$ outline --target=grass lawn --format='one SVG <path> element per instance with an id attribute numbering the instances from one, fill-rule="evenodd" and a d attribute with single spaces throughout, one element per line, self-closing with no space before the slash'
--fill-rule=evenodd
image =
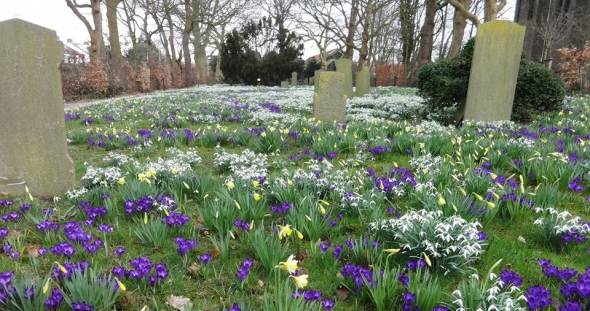
<path id="1" fill-rule="evenodd" d="M 108 100 L 101 104 L 65 111 L 69 151 L 74 162 L 77 185 L 58 199 L 0 195 L 0 242 L 0 306 L 5 310 L 477 310 L 588 310 L 590 306 L 590 257 L 587 238 L 590 233 L 590 160 L 588 121 L 589 97 L 569 98 L 560 112 L 540 115 L 533 123 L 524 125 L 507 122 L 480 124 L 467 122 L 460 130 L 421 119 L 425 107 L 412 89 L 376 88 L 367 96 L 347 101 L 347 124 L 322 123 L 312 118 L 312 87 L 299 87 L 290 89 L 217 86 L 160 92 L 136 97 Z"/>

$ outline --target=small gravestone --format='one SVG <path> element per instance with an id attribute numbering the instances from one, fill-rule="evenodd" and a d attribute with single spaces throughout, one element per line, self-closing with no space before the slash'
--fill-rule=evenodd
<path id="1" fill-rule="evenodd" d="M 213 77 L 207 77 L 206 80 L 206 84 L 209 86 L 213 86 L 215 83 L 215 81 Z"/>
<path id="2" fill-rule="evenodd" d="M 297 77 L 297 72 L 292 72 L 291 82 L 291 86 L 297 86 L 298 82 Z"/>
<path id="3" fill-rule="evenodd" d="M 289 81 L 287 80 L 283 81 L 281 81 L 281 88 L 288 88 L 289 86 Z"/>
<path id="4" fill-rule="evenodd" d="M 33 195 L 43 197 L 61 196 L 74 185 L 74 165 L 68 153 L 66 137 L 61 77 L 58 67 L 64 56 L 63 44 L 59 41 L 55 31 L 18 19 L 0 22 L 0 82 L 0 101 L 1 105 L 0 120 L 0 191 L 15 194 L 23 193 L 26 185 Z"/>
<path id="5" fill-rule="evenodd" d="M 313 109 L 313 116 L 318 120 L 325 122 L 333 122 L 344 123 L 346 115 L 346 99 L 343 94 L 345 77 L 342 73 L 323 71 L 318 73 L 316 70 L 316 75 L 319 76 L 317 80 L 317 90 L 314 94 Z"/>
<path id="6" fill-rule="evenodd" d="M 309 80 L 308 86 L 309 85 L 315 85 L 314 82 L 314 77 L 310 77 Z"/>
<path id="7" fill-rule="evenodd" d="M 479 26 L 475 44 L 464 116 L 464 120 L 491 122 L 503 120 L 510 120 L 523 45 L 525 31 L 525 27 L 521 26 L 516 23 L 505 21 L 492 21 Z M 460 118 L 460 108 L 456 118 Z"/>
<path id="8" fill-rule="evenodd" d="M 305 84 L 303 85 L 309 85 L 309 78 L 305 78 L 303 83 Z"/>
<path id="9" fill-rule="evenodd" d="M 370 92 L 370 74 L 369 69 L 367 66 L 363 66 L 362 70 L 357 73 L 356 80 L 356 85 L 355 96 L 361 97 Z"/>
<path id="10" fill-rule="evenodd" d="M 352 99 L 354 94 L 353 95 L 352 80 L 352 60 L 350 59 L 338 59 L 340 60 L 335 60 L 336 67 L 336 71 L 344 74 L 344 93 L 347 97 L 348 99 Z"/>
<path id="11" fill-rule="evenodd" d="M 319 69 L 314 72 L 314 93 L 317 93 L 318 91 L 319 77 L 320 73 L 324 72 L 326 70 Z"/>

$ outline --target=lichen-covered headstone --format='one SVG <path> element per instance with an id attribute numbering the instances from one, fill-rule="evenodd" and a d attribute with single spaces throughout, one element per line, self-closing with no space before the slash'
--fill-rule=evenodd
<path id="1" fill-rule="evenodd" d="M 492 21 L 479 26 L 475 44 L 465 109 L 464 120 L 491 122 L 503 120 L 510 120 L 523 45 L 525 31 L 525 27 L 521 26 L 516 23 L 505 21 Z"/>
<path id="2" fill-rule="evenodd" d="M 283 80 L 285 81 L 281 81 L 281 88 L 288 88 L 289 86 L 289 81 L 287 80 Z"/>
<path id="3" fill-rule="evenodd" d="M 305 78 L 303 83 L 305 84 L 303 85 L 309 85 L 309 78 Z"/>
<path id="4" fill-rule="evenodd" d="M 33 195 L 43 197 L 61 196 L 74 185 L 74 165 L 68 153 L 66 137 L 64 111 L 60 71 L 58 67 L 64 55 L 63 44 L 59 41 L 55 31 L 18 19 L 0 22 L 0 101 L 1 105 L 0 120 L 0 191 L 15 194 L 23 193 L 26 185 Z"/>
<path id="5" fill-rule="evenodd" d="M 291 82 L 291 86 L 297 86 L 298 82 L 297 77 L 297 72 L 292 72 Z"/>
<path id="6" fill-rule="evenodd" d="M 319 78 L 320 73 L 326 71 L 322 69 L 321 69 L 314 71 L 314 80 L 313 78 L 314 84 L 314 93 L 317 93 L 318 90 Z"/>
<path id="7" fill-rule="evenodd" d="M 215 79 L 212 77 L 207 77 L 206 80 L 206 84 L 209 86 L 213 86 L 215 83 Z"/>
<path id="8" fill-rule="evenodd" d="M 309 80 L 309 84 L 307 85 L 315 85 L 314 81 L 314 77 L 310 77 Z"/>
<path id="9" fill-rule="evenodd" d="M 336 67 L 336 71 L 341 73 L 344 74 L 344 93 L 347 97 L 349 99 L 353 98 L 354 94 L 353 95 L 352 72 L 352 60 L 350 59 L 340 59 L 335 61 Z"/>
<path id="10" fill-rule="evenodd" d="M 361 97 L 370 92 L 370 74 L 369 69 L 367 66 L 363 66 L 362 70 L 358 72 L 357 71 L 356 80 L 356 85 L 355 96 Z"/>
<path id="11" fill-rule="evenodd" d="M 325 71 L 317 72 L 316 70 L 317 81 L 317 90 L 314 94 L 313 115 L 315 119 L 325 122 L 333 122 L 344 123 L 346 115 L 346 99 L 343 94 L 345 77 L 342 73 Z"/>

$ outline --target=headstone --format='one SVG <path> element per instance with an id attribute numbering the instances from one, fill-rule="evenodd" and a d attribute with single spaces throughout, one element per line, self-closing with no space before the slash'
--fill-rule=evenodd
<path id="1" fill-rule="evenodd" d="M 333 122 L 344 123 L 346 115 L 346 99 L 343 94 L 344 90 L 344 84 L 345 78 L 343 74 L 338 72 L 321 71 L 321 72 L 316 71 L 317 78 L 317 92 L 314 93 L 313 110 L 313 116 L 318 120 L 325 122 Z"/>
<path id="2" fill-rule="evenodd" d="M 307 85 L 315 85 L 314 81 L 314 77 L 310 77 L 309 80 L 309 84 Z"/>
<path id="3" fill-rule="evenodd" d="M 350 59 L 338 59 L 340 60 L 335 60 L 336 67 L 336 71 L 344 74 L 344 93 L 347 97 L 349 99 L 353 98 L 352 77 L 352 60 Z"/>
<path id="4" fill-rule="evenodd" d="M 281 88 L 288 88 L 289 86 L 289 81 L 287 80 L 283 81 L 281 81 Z"/>
<path id="5" fill-rule="evenodd" d="M 309 85 L 309 78 L 305 78 L 304 81 L 304 85 Z"/>
<path id="6" fill-rule="evenodd" d="M 297 86 L 298 82 L 297 77 L 297 72 L 292 72 L 291 82 L 291 86 Z"/>
<path id="7" fill-rule="evenodd" d="M 367 66 L 363 66 L 362 70 L 357 73 L 356 78 L 356 85 L 355 96 L 361 97 L 370 92 L 370 74 L 369 69 Z"/>
<path id="8" fill-rule="evenodd" d="M 0 101 L 2 110 L 0 114 L 0 191 L 15 194 L 23 193 L 26 185 L 33 196 L 46 197 L 63 196 L 66 191 L 74 185 L 74 165 L 68 153 L 66 137 L 61 77 L 58 67 L 64 56 L 63 44 L 59 41 L 55 31 L 18 19 L 0 22 L 0 73 Z"/>
<path id="9" fill-rule="evenodd" d="M 206 77 L 206 84 L 209 86 L 213 86 L 215 83 L 215 79 L 212 77 Z"/>
<path id="10" fill-rule="evenodd" d="M 491 122 L 503 120 L 510 120 L 523 45 L 525 31 L 525 27 L 521 26 L 516 23 L 505 21 L 492 21 L 479 26 L 475 44 L 465 109 L 464 120 Z"/>
<path id="11" fill-rule="evenodd" d="M 320 73 L 325 71 L 326 70 L 319 69 L 314 72 L 314 93 L 317 93 L 318 91 L 319 79 L 319 75 Z"/>

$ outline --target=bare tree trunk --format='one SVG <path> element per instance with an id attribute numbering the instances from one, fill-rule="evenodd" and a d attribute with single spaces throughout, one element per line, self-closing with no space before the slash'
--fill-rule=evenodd
<path id="1" fill-rule="evenodd" d="M 361 71 L 368 57 L 368 53 L 369 51 L 368 47 L 369 41 L 369 32 L 371 29 L 371 20 L 372 14 L 373 0 L 368 0 L 366 6 L 364 14 L 363 29 L 361 37 L 361 44 L 359 62 L 358 60 L 357 69 Z"/>
<path id="2" fill-rule="evenodd" d="M 89 55 L 90 57 L 90 61 L 97 60 L 101 60 L 105 53 L 104 43 L 102 35 L 102 14 L 100 8 L 101 0 L 90 0 L 90 4 L 81 4 L 73 3 L 72 0 L 65 0 L 68 6 L 79 19 L 83 22 L 87 29 L 91 38 Z M 90 8 L 93 18 L 94 30 L 86 18 L 80 13 L 79 8 Z"/>
<path id="3" fill-rule="evenodd" d="M 129 7 L 127 1 L 121 1 L 123 4 L 123 12 L 125 13 L 125 17 L 124 22 L 128 29 L 130 39 L 133 47 L 137 46 L 137 41 L 132 13 L 135 14 L 135 12 L 134 8 Z M 134 3 L 133 1 L 133 5 L 135 5 Z"/>
<path id="4" fill-rule="evenodd" d="M 449 54 L 449 58 L 452 58 L 457 55 L 460 50 L 462 46 L 465 30 L 467 24 L 467 20 L 464 14 L 462 14 L 456 7 L 455 10 L 453 20 L 453 30 L 452 41 L 450 47 Z M 472 0 L 459 0 L 464 7 L 469 8 L 471 4 Z"/>
<path id="5" fill-rule="evenodd" d="M 420 68 L 431 61 L 434 41 L 434 33 L 436 13 L 440 7 L 437 4 L 437 0 L 426 0 L 426 9 L 424 21 L 420 31 L 420 41 L 419 46 L 418 57 L 416 62 L 416 66 L 409 76 L 409 81 L 410 85 L 414 85 L 416 81 L 417 73 Z"/>
<path id="6" fill-rule="evenodd" d="M 357 27 L 357 23 L 359 0 L 352 0 L 351 7 L 351 12 L 349 22 L 347 26 L 347 37 L 345 42 L 346 46 L 343 58 L 348 59 L 352 59 L 354 54 L 354 38 L 356 31 Z"/>
<path id="7" fill-rule="evenodd" d="M 118 26 L 117 13 L 117 7 L 122 0 L 106 0 L 106 14 L 109 31 L 109 39 L 111 55 L 111 58 L 115 66 L 118 66 L 122 57 L 121 48 L 119 38 Z"/>
<path id="8" fill-rule="evenodd" d="M 190 35 L 193 29 L 194 23 L 192 14 L 192 10 L 190 0 L 184 0 L 185 11 L 186 13 L 186 18 L 182 36 L 182 43 L 184 58 L 184 67 L 183 74 L 185 88 L 194 84 L 194 80 L 192 74 L 191 56 L 189 47 Z"/>

